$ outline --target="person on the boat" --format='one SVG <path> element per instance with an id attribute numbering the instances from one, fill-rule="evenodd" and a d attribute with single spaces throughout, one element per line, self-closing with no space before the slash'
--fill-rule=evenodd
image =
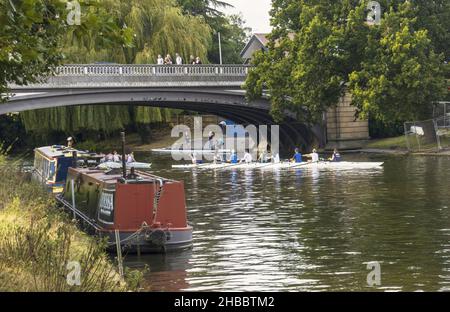
<path id="1" fill-rule="evenodd" d="M 299 150 L 300 149 L 296 148 L 295 151 L 294 155 L 292 159 L 293 162 L 298 163 L 302 163 L 302 155 Z"/>
<path id="2" fill-rule="evenodd" d="M 67 146 L 68 148 L 72 148 L 73 146 L 74 141 L 72 137 L 68 137 L 67 140 Z"/>
<path id="3" fill-rule="evenodd" d="M 114 151 L 113 154 L 113 156 L 112 161 L 115 162 L 119 162 L 121 161 L 121 157 L 120 156 L 117 152 L 118 151 Z"/>
<path id="4" fill-rule="evenodd" d="M 280 163 L 280 157 L 278 153 L 274 156 L 273 155 L 272 161 L 273 159 L 273 163 L 278 164 L 276 163 Z"/>
<path id="5" fill-rule="evenodd" d="M 134 157 L 134 152 L 132 152 L 128 155 L 127 156 L 127 163 L 131 163 L 136 162 L 135 158 Z"/>
<path id="6" fill-rule="evenodd" d="M 333 162 L 337 162 L 341 161 L 341 157 L 340 154 L 337 149 L 334 149 L 333 153 L 330 159 L 329 157 L 329 160 Z"/>
<path id="7" fill-rule="evenodd" d="M 213 162 L 215 163 L 219 163 L 223 162 L 223 160 L 222 155 L 219 154 L 217 150 L 216 150 L 214 154 L 214 158 Z"/>
<path id="8" fill-rule="evenodd" d="M 113 154 L 111 153 L 109 153 L 103 157 L 100 161 L 102 163 L 106 162 L 110 162 L 113 161 Z"/>
<path id="9" fill-rule="evenodd" d="M 210 131 L 208 135 L 208 142 L 210 150 L 214 150 L 215 148 L 213 140 L 215 136 L 215 133 L 212 131 Z"/>
<path id="10" fill-rule="evenodd" d="M 196 153 L 192 153 L 191 156 L 192 164 L 196 164 L 194 165 L 201 164 L 202 162 L 202 160 L 197 159 Z"/>
<path id="11" fill-rule="evenodd" d="M 266 151 L 264 150 L 262 150 L 259 155 L 258 161 L 262 163 L 266 163 L 268 160 L 268 156 Z"/>
<path id="12" fill-rule="evenodd" d="M 230 159 L 230 163 L 233 164 L 237 164 L 238 162 L 238 158 L 237 154 L 235 150 L 232 150 Z"/>
<path id="13" fill-rule="evenodd" d="M 249 153 L 249 149 L 248 151 L 247 149 L 241 161 L 241 163 L 243 162 L 248 163 L 246 164 L 252 163 L 253 159 L 252 155 Z"/>
<path id="14" fill-rule="evenodd" d="M 311 154 L 311 161 L 314 162 L 319 162 L 319 155 L 316 150 L 317 149 L 313 149 L 313 150 Z"/>

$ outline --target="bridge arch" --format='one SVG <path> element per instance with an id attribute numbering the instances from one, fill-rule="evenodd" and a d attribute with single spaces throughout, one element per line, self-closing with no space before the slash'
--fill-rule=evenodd
<path id="1" fill-rule="evenodd" d="M 38 109 L 83 105 L 128 105 L 162 107 L 182 109 L 218 115 L 241 124 L 270 125 L 275 124 L 269 113 L 270 105 L 267 99 L 261 99 L 249 102 L 245 99 L 245 92 L 241 88 L 251 67 L 244 65 L 139 65 L 97 65 L 93 64 L 81 65 L 74 64 L 62 66 L 57 68 L 54 76 L 45 78 L 42 82 L 26 86 L 10 86 L 13 95 L 8 102 L 0 105 L 0 114 Z M 280 142 L 284 147 L 309 146 L 313 138 L 311 131 L 304 125 L 297 122 L 293 116 L 289 116 L 285 122 L 280 125 Z"/>

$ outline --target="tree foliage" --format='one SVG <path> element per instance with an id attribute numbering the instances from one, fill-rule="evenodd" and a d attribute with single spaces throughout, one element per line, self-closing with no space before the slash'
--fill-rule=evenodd
<path id="1" fill-rule="evenodd" d="M 118 24 L 127 29 L 132 31 L 132 46 L 128 45 L 116 44 L 106 48 L 98 44 L 101 33 L 92 32 L 88 28 L 85 36 L 80 36 L 76 33 L 68 33 L 63 39 L 63 50 L 66 63 L 85 63 L 102 62 L 125 63 L 155 63 L 158 54 L 162 55 L 179 53 L 186 61 L 191 53 L 206 58 L 207 50 L 210 43 L 210 28 L 202 18 L 182 14 L 180 9 L 171 1 L 153 0 L 132 0 L 125 2 L 117 0 L 107 0 L 103 3 L 108 8 L 109 14 Z M 44 133 L 53 129 L 73 134 L 85 130 L 98 131 L 107 134 L 123 128 L 130 123 L 139 123 L 146 124 L 170 121 L 170 110 L 148 107 L 135 107 L 111 105 L 100 106 L 79 106 L 24 112 L 22 117 L 27 130 Z"/>
<path id="2" fill-rule="evenodd" d="M 216 64 L 220 63 L 219 42 L 219 32 L 221 37 L 222 61 L 225 64 L 238 64 L 242 62 L 240 55 L 241 50 L 245 45 L 251 31 L 251 29 L 244 26 L 244 21 L 241 15 L 233 15 L 227 16 L 221 12 L 221 9 L 232 6 L 223 1 L 211 0 L 176 0 L 182 8 L 184 13 L 198 17 L 202 17 L 211 28 L 212 41 L 209 47 L 207 56 L 209 61 Z"/>
<path id="3" fill-rule="evenodd" d="M 440 31 L 448 26 L 449 1 L 380 1 L 384 11 L 381 24 L 371 26 L 366 23 L 368 1 L 350 0 L 337 1 L 321 0 L 274 0 L 271 13 L 273 30 L 270 35 L 269 52 L 257 52 L 252 64 L 257 65 L 251 72 L 246 82 L 246 88 L 249 98 L 260 97 L 264 90 L 270 95 L 272 114 L 276 119 L 282 119 L 286 110 L 296 112 L 299 118 L 308 121 L 319 121 L 327 108 L 336 104 L 340 96 L 348 89 L 353 95 L 353 103 L 364 118 L 370 113 L 380 120 L 397 120 L 423 117 L 430 109 L 432 102 L 441 98 L 444 90 L 444 59 L 448 58 L 448 40 L 444 44 L 441 40 L 448 37 L 448 30 L 445 35 Z"/>
<path id="4" fill-rule="evenodd" d="M 97 37 L 97 45 L 109 48 L 112 43 L 122 45 L 130 44 L 127 30 L 121 28 L 111 16 L 107 14 L 104 6 L 100 0 L 85 0 L 79 1 L 81 8 L 81 18 L 83 22 L 81 26 L 72 26 L 67 23 L 68 10 L 66 9 L 67 1 L 61 0 L 29 0 L 25 1 L 13 0 L 0 0 L 0 99 L 5 100 L 8 90 L 7 85 L 11 83 L 22 85 L 38 81 L 43 76 L 52 72 L 55 66 L 62 62 L 63 56 L 61 49 L 61 40 L 68 34 L 80 37 L 86 36 L 90 33 L 103 34 Z"/>

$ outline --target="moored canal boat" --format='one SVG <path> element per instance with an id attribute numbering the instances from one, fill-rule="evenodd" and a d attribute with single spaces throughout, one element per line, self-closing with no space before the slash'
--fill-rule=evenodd
<path id="1" fill-rule="evenodd" d="M 69 168 L 67 179 L 63 193 L 57 196 L 57 200 L 74 213 L 89 230 L 88 232 L 97 234 L 101 237 L 108 237 L 111 249 L 115 246 L 115 230 L 119 231 L 121 248 L 131 252 L 154 253 L 185 249 L 192 246 L 192 227 L 188 225 L 183 182 L 163 178 L 144 172 L 131 170 L 124 175 L 121 170 L 103 170 L 84 168 Z"/>
<path id="2" fill-rule="evenodd" d="M 59 193 L 63 191 L 67 176 L 68 168 L 75 165 L 75 163 L 80 162 L 84 164 L 94 166 L 98 163 L 100 156 L 96 154 L 78 150 L 60 145 L 54 145 L 52 146 L 48 146 L 36 148 L 34 151 L 34 163 L 32 173 L 32 178 L 37 181 L 43 184 L 48 191 L 54 193 Z"/>

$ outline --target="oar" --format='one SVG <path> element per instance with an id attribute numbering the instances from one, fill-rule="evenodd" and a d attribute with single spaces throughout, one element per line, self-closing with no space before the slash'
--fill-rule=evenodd
<path id="1" fill-rule="evenodd" d="M 297 165 L 291 166 L 293 167 L 289 167 L 289 169 L 295 169 L 311 164 L 315 164 L 311 162 L 303 162 Z"/>
<path id="2" fill-rule="evenodd" d="M 278 164 L 276 163 L 270 163 L 272 162 L 268 163 L 264 165 L 257 168 L 258 169 L 264 168 L 274 165 Z"/>

